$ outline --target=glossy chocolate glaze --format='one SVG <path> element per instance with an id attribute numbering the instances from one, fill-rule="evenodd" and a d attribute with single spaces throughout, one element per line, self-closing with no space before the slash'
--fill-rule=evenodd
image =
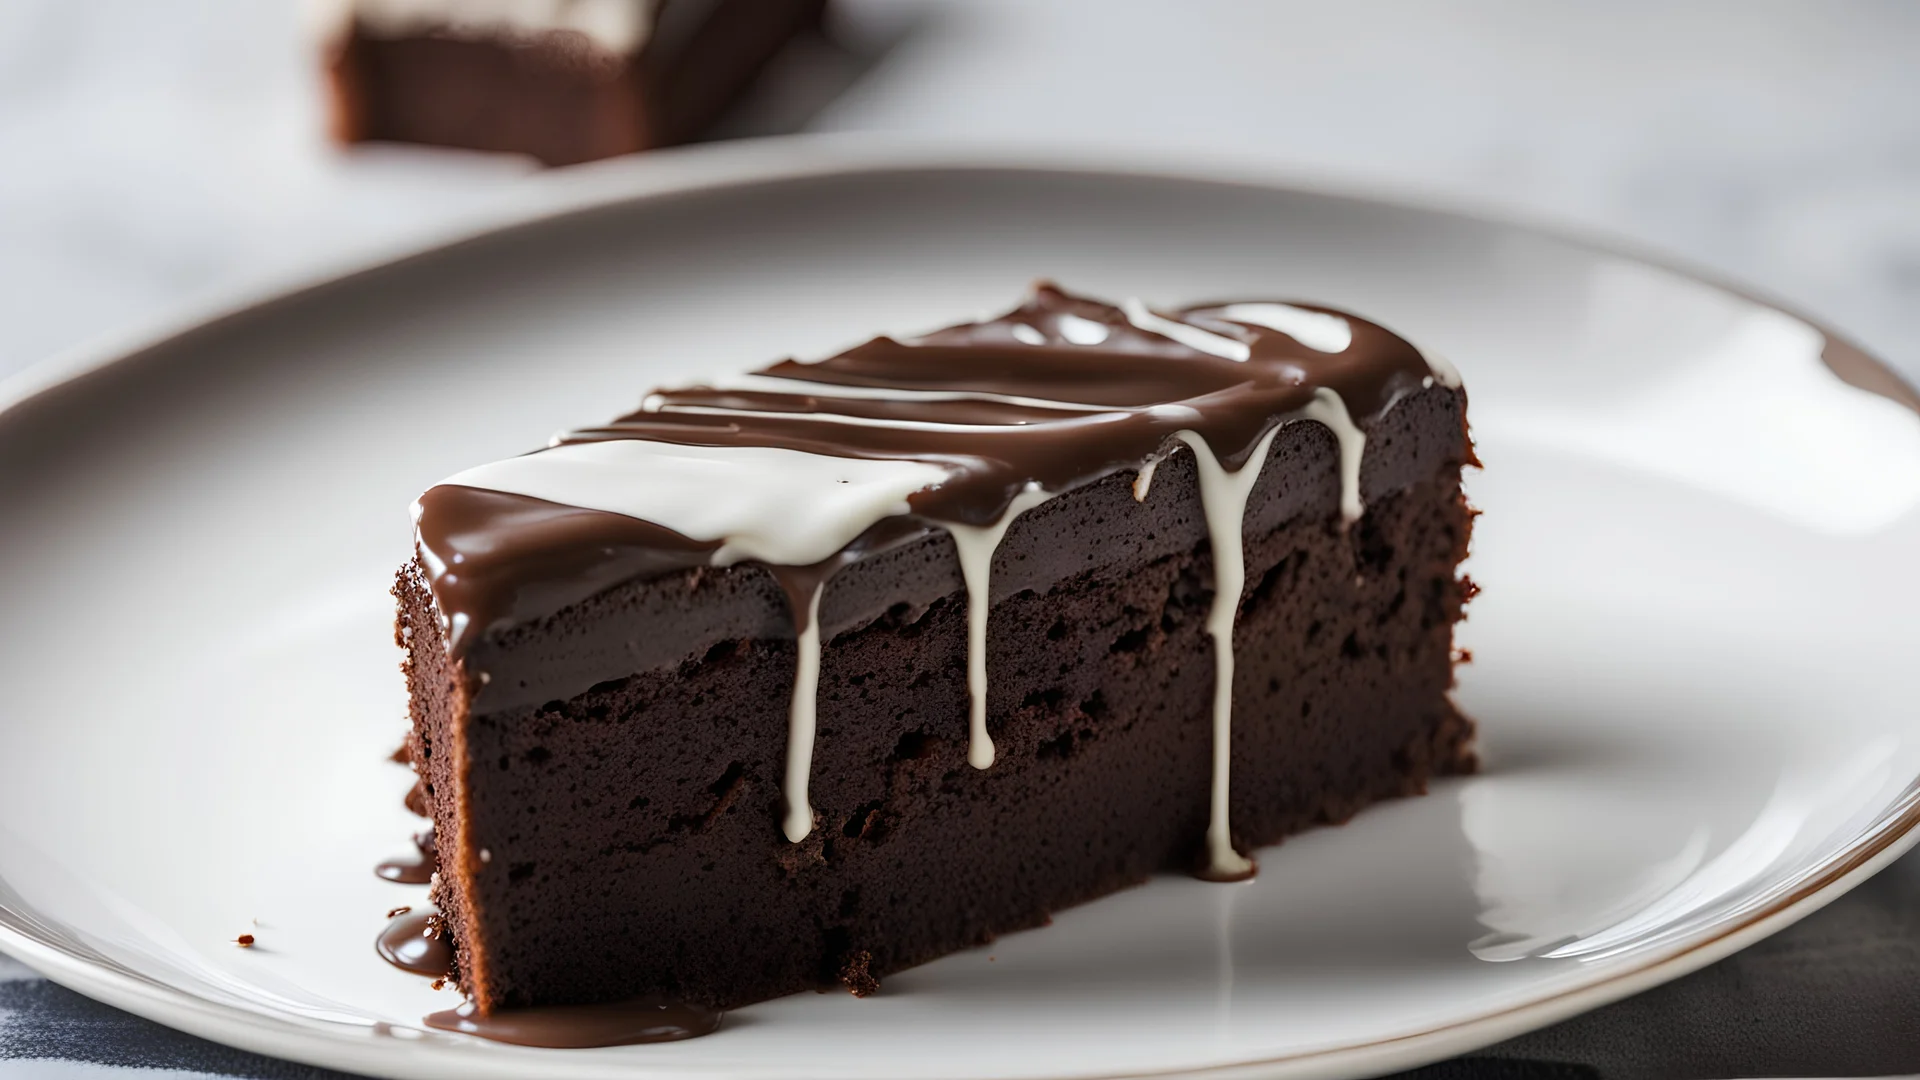
<path id="1" fill-rule="evenodd" d="M 412 838 L 415 849 L 414 855 L 401 856 L 384 861 L 375 867 L 376 875 L 386 880 L 402 884 L 418 885 L 430 883 L 437 868 L 437 847 L 435 830 L 431 827 Z"/>
<path id="2" fill-rule="evenodd" d="M 454 965 L 454 949 L 438 913 L 429 911 L 415 912 L 407 911 L 393 918 L 376 940 L 376 952 L 390 964 L 405 971 L 438 979 L 449 977 Z"/>
<path id="3" fill-rule="evenodd" d="M 698 543 L 660 526 L 628 516 L 560 505 L 519 495 L 442 484 L 425 492 L 416 503 L 417 548 L 430 572 L 440 609 L 458 632 L 468 626 L 495 628 L 535 619 L 615 584 L 702 564 L 718 543 Z M 450 635 L 458 644 L 470 640 L 463 631 Z"/>
<path id="4" fill-rule="evenodd" d="M 714 1011 L 670 1001 L 643 999 L 621 1002 L 499 1010 L 483 1014 L 470 1002 L 454 1009 L 434 1013 L 424 1018 L 425 1026 L 522 1046 L 563 1049 L 578 1049 L 676 1041 L 710 1034 L 718 1028 L 723 1014 Z"/>
<path id="5" fill-rule="evenodd" d="M 845 552 L 857 558 L 925 532 L 925 522 L 990 525 L 1029 484 L 1056 494 L 1157 459 L 1183 429 L 1200 435 L 1228 468 L 1238 468 L 1269 429 L 1310 407 L 1321 390 L 1335 393 L 1354 423 L 1367 424 L 1442 372 L 1406 340 L 1367 320 L 1307 305 L 1209 303 L 1165 313 L 1099 303 L 1042 283 L 1022 306 L 1001 317 L 903 340 L 882 337 L 815 364 L 786 360 L 759 373 L 751 387 L 690 387 L 654 393 L 642 411 L 556 439 L 555 446 L 628 439 L 693 446 L 777 448 L 833 457 L 931 462 L 947 470 L 947 479 L 909 495 L 906 520 L 880 522 Z M 416 504 L 418 550 L 456 656 L 483 637 L 542 617 L 620 583 L 701 565 L 720 547 L 629 516 L 450 484 L 432 488 Z M 1326 320 L 1348 335 L 1333 352 L 1247 317 L 1277 309 L 1293 320 Z"/>

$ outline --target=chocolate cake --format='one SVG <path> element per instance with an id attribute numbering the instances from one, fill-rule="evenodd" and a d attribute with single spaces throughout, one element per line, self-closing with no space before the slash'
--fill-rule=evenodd
<path id="1" fill-rule="evenodd" d="M 819 23 L 825 0 L 322 0 L 321 28 L 334 134 L 342 142 L 386 140 L 528 154 L 550 165 L 574 163 L 689 141 L 706 128 L 792 36 Z"/>
<path id="2" fill-rule="evenodd" d="M 638 413 L 556 438 L 547 449 L 459 473 L 419 497 L 416 553 L 395 586 L 413 722 L 411 753 L 436 830 L 440 868 L 434 892 L 473 1011 L 657 996 L 717 1009 L 837 983 L 864 995 L 887 974 L 1046 920 L 1050 913 L 1175 869 L 1229 881 L 1255 872 L 1247 851 L 1473 767 L 1470 723 L 1451 706 L 1452 629 L 1472 588 L 1458 573 L 1472 522 L 1458 479 L 1471 458 L 1464 393 L 1452 368 L 1372 322 L 1317 306 L 1273 302 L 1209 303 L 1172 311 L 1095 302 L 1043 285 L 1009 315 L 900 341 L 882 337 L 820 362 L 784 361 L 751 376 L 652 393 Z"/>

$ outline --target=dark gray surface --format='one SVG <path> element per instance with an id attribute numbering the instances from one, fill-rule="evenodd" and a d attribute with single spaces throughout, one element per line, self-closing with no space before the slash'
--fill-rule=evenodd
<path id="1" fill-rule="evenodd" d="M 1591 1077 L 1609 1080 L 1676 1080 L 1776 1076 L 1871 1076 L 1920 1072 L 1920 853 L 1914 854 L 1801 923 L 1741 953 L 1677 982 L 1460 1060 L 1417 1071 L 1422 1080 L 1480 1077 L 1526 1080 Z M 51 1076 L 113 1076 L 121 1070 L 169 1068 L 197 1077 L 236 1077 L 251 1080 L 315 1080 L 342 1075 L 249 1054 L 178 1033 L 87 999 L 0 961 L 0 1078 Z M 71 1071 L 73 1062 L 103 1067 Z"/>

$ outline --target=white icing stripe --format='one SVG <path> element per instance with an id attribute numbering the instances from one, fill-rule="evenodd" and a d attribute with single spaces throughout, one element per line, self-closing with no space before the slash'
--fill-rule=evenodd
<path id="1" fill-rule="evenodd" d="M 1175 434 L 1195 451 L 1202 503 L 1211 542 L 1215 594 L 1206 624 L 1214 645 L 1216 675 L 1212 706 L 1212 778 L 1206 846 L 1208 877 L 1234 880 L 1250 874 L 1254 865 L 1232 845 L 1229 816 L 1232 692 L 1235 663 L 1233 631 L 1245 579 L 1243 529 L 1246 504 L 1280 426 L 1273 427 L 1260 439 L 1244 466 L 1236 472 L 1228 472 L 1202 436 L 1188 429 Z"/>
<path id="2" fill-rule="evenodd" d="M 749 558 L 780 566 L 809 566 L 834 556 L 879 519 L 909 513 L 908 495 L 949 479 L 949 469 L 919 460 L 876 460 L 827 456 L 780 448 L 687 446 L 643 440 L 614 440 L 564 445 L 459 472 L 442 483 L 517 494 L 561 504 L 622 514 L 656 524 L 696 540 L 722 543 L 712 560 L 718 566 Z"/>
<path id="3" fill-rule="evenodd" d="M 1131 488 L 1132 494 L 1136 502 L 1144 503 L 1149 494 L 1159 464 L 1178 450 L 1176 445 L 1148 458 L 1139 469 Z"/>
<path id="4" fill-rule="evenodd" d="M 1451 362 L 1441 355 L 1421 348 L 1420 353 L 1432 372 L 1434 381 L 1450 389 L 1460 389 L 1462 381 L 1458 371 Z"/>
<path id="5" fill-rule="evenodd" d="M 1286 334 L 1304 346 L 1329 354 L 1344 352 L 1351 346 L 1353 337 L 1351 325 L 1348 320 L 1339 316 L 1278 303 L 1240 303 L 1228 305 L 1218 310 L 1218 314 L 1230 321 L 1265 327 Z"/>
<path id="6" fill-rule="evenodd" d="M 1119 407 L 986 392 L 921 390 L 904 388 L 857 386 L 751 375 L 691 385 L 687 388 L 701 386 L 721 392 L 759 392 L 857 400 L 874 400 L 900 402 L 959 402 L 974 401 L 1076 412 L 1102 412 L 1119 411 Z M 662 395 L 652 395 L 642 404 L 645 411 L 658 411 L 666 402 Z"/>
<path id="7" fill-rule="evenodd" d="M 799 843 L 812 831 L 813 813 L 808 796 L 811 769 L 817 725 L 817 696 L 821 656 L 821 640 L 818 612 L 823 583 L 814 586 L 796 637 L 796 668 L 789 710 L 789 729 L 783 788 L 784 811 L 783 830 L 790 842 Z"/>
<path id="8" fill-rule="evenodd" d="M 968 591 L 968 678 L 970 710 L 968 761 L 975 769 L 986 769 L 994 763 L 995 748 L 987 729 L 987 624 L 991 606 L 990 571 L 992 558 L 1012 521 L 1023 512 L 1051 498 L 1051 494 L 1032 484 L 1015 497 L 1000 518 L 990 526 L 945 524 L 955 543 L 965 586 Z"/>
<path id="9" fill-rule="evenodd" d="M 1137 297 L 1125 301 L 1122 309 L 1131 323 L 1138 328 L 1164 337 L 1194 349 L 1237 362 L 1247 362 L 1251 357 L 1251 348 L 1246 344 L 1185 323 L 1165 318 L 1152 312 Z"/>
<path id="10" fill-rule="evenodd" d="M 1160 459 L 1154 458 L 1147 461 L 1141 466 L 1131 487 L 1132 494 L 1136 502 L 1144 502 L 1148 496 L 1155 473 Z"/>
<path id="11" fill-rule="evenodd" d="M 1012 336 L 1017 340 L 1027 345 L 1042 346 L 1047 344 L 1047 339 L 1038 329 L 1026 324 L 1017 323 L 1012 325 L 1011 330 Z"/>
<path id="12" fill-rule="evenodd" d="M 313 24 L 337 33 L 356 19 L 379 37 L 401 37 L 432 31 L 464 37 L 484 38 L 506 34 L 532 34 L 557 31 L 578 32 L 609 52 L 632 53 L 644 45 L 654 28 L 657 0 L 309 0 Z"/>
<path id="13" fill-rule="evenodd" d="M 678 405 L 667 402 L 654 412 L 661 414 L 678 414 L 720 416 L 735 416 L 754 419 L 785 420 L 901 430 L 939 432 L 983 432 L 1015 430 L 1035 426 L 1028 423 L 1006 424 L 974 424 L 849 416 L 830 412 L 789 412 L 765 410 L 732 409 L 718 406 Z M 1099 410 L 1099 414 L 1089 414 L 1083 419 L 1094 422 L 1125 418 L 1122 410 Z"/>
<path id="14" fill-rule="evenodd" d="M 1364 433 L 1353 422 L 1343 400 L 1337 392 L 1324 388 L 1316 388 L 1313 400 L 1295 414 L 1301 418 L 1315 420 L 1327 426 L 1335 435 L 1339 446 L 1341 489 L 1341 508 L 1343 520 L 1348 525 L 1358 520 L 1364 511 L 1360 489 L 1360 473 L 1366 438 Z"/>
<path id="15" fill-rule="evenodd" d="M 1110 330 L 1107 324 L 1092 320 L 1068 313 L 1063 313 L 1058 317 L 1057 326 L 1062 336 L 1070 343 L 1076 345 L 1089 346 L 1101 344 L 1110 336 Z"/>

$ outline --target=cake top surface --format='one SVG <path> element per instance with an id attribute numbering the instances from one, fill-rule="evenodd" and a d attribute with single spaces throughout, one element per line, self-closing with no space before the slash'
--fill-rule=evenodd
<path id="1" fill-rule="evenodd" d="M 613 53 L 632 53 L 644 45 L 653 30 L 660 0 L 306 0 L 309 24 L 321 34 L 337 34 L 355 21 L 380 36 L 397 37 L 427 32 L 483 39 L 499 35 L 530 35 L 563 32 L 579 33 L 599 47 Z"/>
<path id="2" fill-rule="evenodd" d="M 1276 427 L 1290 419 L 1318 419 L 1345 440 L 1403 396 L 1432 384 L 1459 385 L 1452 368 L 1381 326 L 1331 308 L 1266 301 L 1207 303 L 1161 312 L 1136 301 L 1111 306 L 1042 283 L 1011 313 L 906 339 L 881 337 L 817 362 L 786 360 L 747 376 L 655 392 L 637 410 L 606 425 L 568 432 L 540 451 L 463 471 L 427 491 L 414 506 L 417 550 L 456 650 L 488 629 L 538 618 L 625 580 L 681 568 L 744 561 L 820 571 L 928 527 L 987 529 L 1040 498 L 1150 463 L 1198 439 L 1227 470 L 1238 470 Z M 1349 517 L 1358 513 L 1357 453 L 1346 499 Z"/>

